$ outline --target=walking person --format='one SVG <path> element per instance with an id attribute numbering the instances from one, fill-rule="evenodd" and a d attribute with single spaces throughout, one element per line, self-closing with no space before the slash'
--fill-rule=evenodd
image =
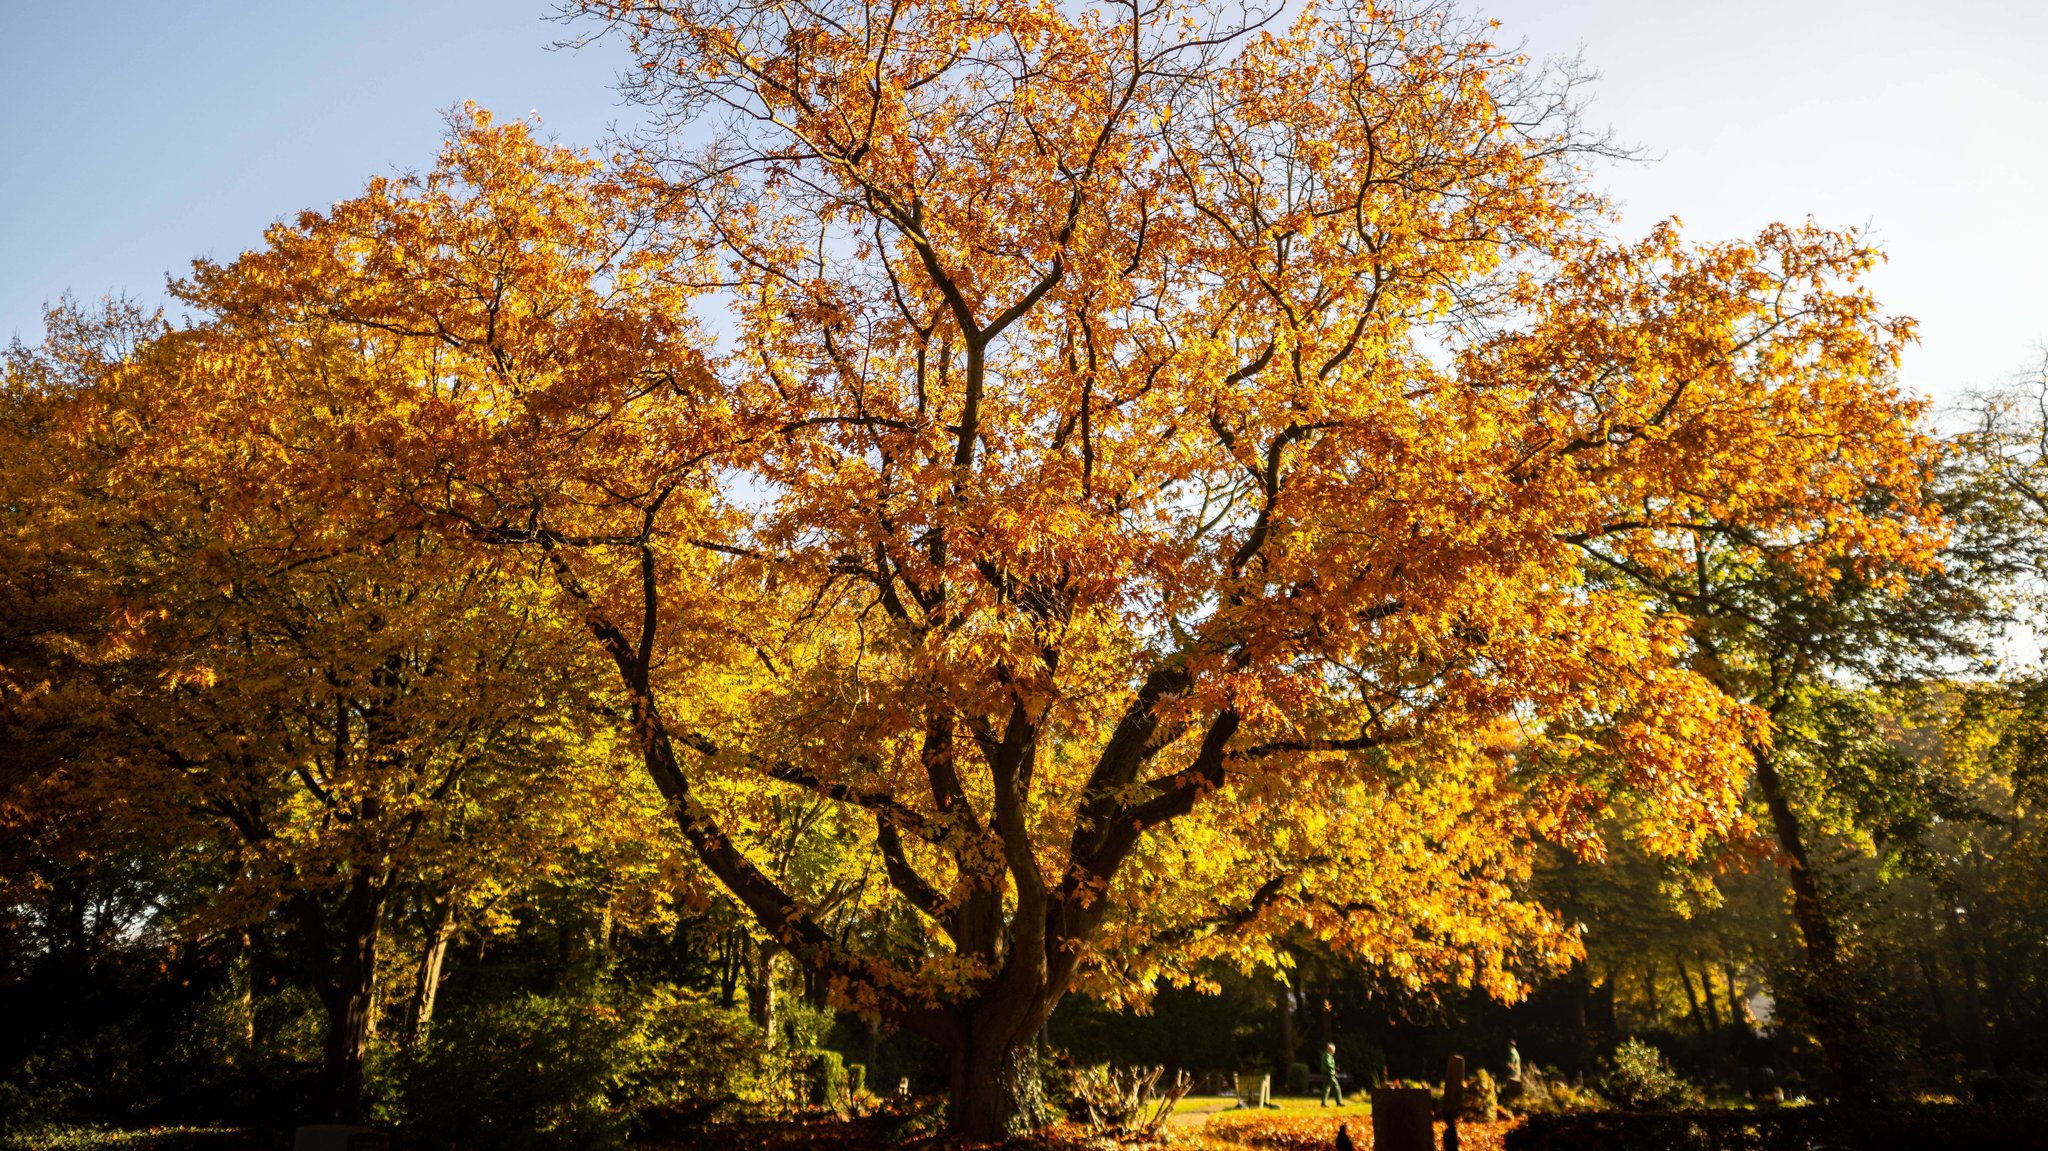
<path id="1" fill-rule="evenodd" d="M 1322 1069 L 1325 1080 L 1325 1084 L 1320 1105 L 1327 1106 L 1333 1097 L 1340 1108 L 1344 1103 L 1338 1076 L 1335 1043 L 1327 1043 L 1322 1058 Z"/>

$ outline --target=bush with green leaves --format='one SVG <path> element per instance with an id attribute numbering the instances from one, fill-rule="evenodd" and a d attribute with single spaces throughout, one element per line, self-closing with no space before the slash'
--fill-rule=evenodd
<path id="1" fill-rule="evenodd" d="M 414 1146 L 471 1148 L 477 1151 L 519 1151 L 524 1148 L 599 1149 L 621 1146 L 635 1125 L 673 1127 L 699 1121 L 720 1108 L 762 1103 L 772 1088 L 771 1060 L 759 1033 L 740 1013 L 673 989 L 659 988 L 640 995 L 620 995 L 603 990 L 580 996 L 523 995 L 458 1011 L 437 1022 L 428 1045 L 400 1068 L 396 1118 Z"/>
<path id="2" fill-rule="evenodd" d="M 844 1103 L 846 1096 L 846 1073 L 842 1056 L 835 1051 L 822 1050 L 811 1053 L 808 1072 L 809 1103 L 814 1107 L 837 1108 Z"/>
<path id="3" fill-rule="evenodd" d="M 867 1094 L 867 1065 L 860 1063 L 846 1064 L 846 1095 L 850 1104 L 858 1105 Z"/>
<path id="4" fill-rule="evenodd" d="M 1625 1110 L 1667 1110 L 1699 1105 L 1701 1092 L 1671 1068 L 1654 1045 L 1631 1037 L 1617 1046 L 1608 1069 L 1600 1083 L 1601 1093 Z"/>
<path id="5" fill-rule="evenodd" d="M 1463 1098 L 1462 1117 L 1483 1122 L 1491 1122 L 1496 1119 L 1499 1108 L 1497 1084 L 1491 1074 L 1486 1068 L 1479 1068 L 1467 1083 Z"/>

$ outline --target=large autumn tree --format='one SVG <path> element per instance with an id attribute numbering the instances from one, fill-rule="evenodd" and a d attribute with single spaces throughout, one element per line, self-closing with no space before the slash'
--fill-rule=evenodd
<path id="1" fill-rule="evenodd" d="M 1443 9 L 1318 3 L 1267 19 L 1222 6 L 892 2 L 593 3 L 584 6 L 639 56 L 634 94 L 677 118 L 679 132 L 609 165 L 472 117 L 437 168 L 273 230 L 264 249 L 196 276 L 191 301 L 242 332 L 251 362 L 293 365 L 342 332 L 369 349 L 347 383 L 378 399 L 331 463 L 379 531 L 423 531 L 473 547 L 478 563 L 539 561 L 618 673 L 643 761 L 699 859 L 841 1004 L 927 1036 L 950 1053 L 955 1128 L 989 1136 L 1019 1115 L 1018 1055 L 1070 988 L 1123 996 L 1208 958 L 1285 964 L 1270 939 L 1302 929 L 1403 979 L 1456 978 L 1513 994 L 1517 965 L 1569 957 L 1576 943 L 1518 893 L 1538 833 L 1597 849 L 1589 828 L 1611 812 L 1664 852 L 1740 818 L 1744 776 L 1766 720 L 1692 669 L 1685 622 L 1640 587 L 1586 578 L 1588 546 L 1655 573 L 1687 568 L 1694 524 L 1733 524 L 1816 587 L 1867 562 L 1922 563 L 1940 531 L 1920 499 L 1916 408 L 1882 383 L 1908 333 L 1856 285 L 1875 257 L 1858 239 L 1805 225 L 1697 246 L 1668 224 L 1635 241 L 1612 238 L 1567 93 Z M 921 925 L 921 936 L 827 928 L 820 908 L 844 904 L 771 850 L 780 795 L 825 799 L 888 887 L 864 897 Z"/>

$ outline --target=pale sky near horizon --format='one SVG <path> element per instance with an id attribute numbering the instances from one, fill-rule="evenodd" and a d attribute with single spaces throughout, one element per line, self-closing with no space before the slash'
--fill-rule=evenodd
<path id="1" fill-rule="evenodd" d="M 1696 239 L 1743 235 L 1774 219 L 1872 228 L 1891 258 L 1872 281 L 1885 306 L 1921 320 L 1921 343 L 1907 354 L 1906 385 L 1944 401 L 2039 364 L 2048 316 L 2048 0 L 1953 0 L 1941 6 L 1893 0 L 1466 0 L 1537 57 L 1580 50 L 1601 77 L 1590 115 L 1659 159 L 1613 168 L 1604 183 L 1623 202 L 1627 232 L 1675 214 Z M 60 4 L 0 0 L 0 151 L 10 168 L 0 187 L 0 339 L 37 337 L 41 306 L 67 289 L 86 299 L 122 290 L 148 301 L 195 256 L 229 257 L 256 242 L 269 221 L 353 194 L 372 173 L 431 165 L 447 107 L 472 99 L 506 117 L 534 112 L 567 143 L 593 143 L 634 116 L 609 88 L 625 57 L 615 43 L 578 51 L 549 50 L 565 29 L 546 20 L 548 0 L 209 0 L 178 5 L 129 0 Z"/>

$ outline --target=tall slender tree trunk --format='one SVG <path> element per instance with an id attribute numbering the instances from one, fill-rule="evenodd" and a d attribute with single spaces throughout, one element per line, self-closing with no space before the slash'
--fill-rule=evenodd
<path id="1" fill-rule="evenodd" d="M 1699 972 L 1700 994 L 1708 1025 L 1712 1033 L 1717 1036 L 1721 1034 L 1722 1028 L 1720 1013 L 1715 997 L 1715 991 L 1712 981 L 1713 970 L 1711 965 L 1703 962 Z"/>
<path id="2" fill-rule="evenodd" d="M 1711 1042 L 1712 1032 L 1708 1025 L 1704 1011 L 1689 974 L 1682 960 L 1674 960 L 1674 965 L 1678 980 L 1684 991 L 1690 1017 L 1704 1044 Z"/>
<path id="3" fill-rule="evenodd" d="M 1330 987 L 1331 982 L 1328 961 L 1319 957 L 1317 963 L 1319 1002 L 1318 1012 L 1319 1040 L 1325 1050 L 1334 1039 Z"/>
<path id="4" fill-rule="evenodd" d="M 1960 1051 L 1965 1048 L 1966 1040 L 1959 1032 L 1948 1003 L 1948 998 L 1940 974 L 1938 965 L 1930 949 L 1923 945 L 1915 949 L 1916 960 L 1927 988 L 1930 1005 L 1943 1032 Z"/>
<path id="5" fill-rule="evenodd" d="M 242 1047 L 245 1054 L 253 1055 L 256 1047 L 255 1014 L 254 1010 L 255 952 L 251 933 L 244 929 L 237 936 L 237 970 L 235 976 L 235 989 Z"/>
<path id="6" fill-rule="evenodd" d="M 445 895 L 436 902 L 416 976 L 410 1011 L 409 1045 L 416 1049 L 426 1042 L 430 1030 L 448 951 L 454 934 L 455 920 L 455 901 L 452 895 Z"/>
<path id="7" fill-rule="evenodd" d="M 752 961 L 748 964 L 746 993 L 748 1001 L 750 1018 L 762 1030 L 767 1047 L 776 1047 L 777 1013 L 775 978 L 775 970 L 781 949 L 775 943 L 763 941 L 753 944 Z"/>
<path id="8" fill-rule="evenodd" d="M 1987 1070 L 1992 1069 L 1995 1061 L 1979 986 L 1975 952 L 1964 929 L 1960 907 L 1951 899 L 1945 901 L 1950 936 L 1958 956 L 1966 1015 L 1966 1026 L 1973 1053 Z"/>
<path id="9" fill-rule="evenodd" d="M 1725 981 L 1730 1024 L 1748 1030 L 1742 998 L 1739 991 L 1734 970 L 1723 964 L 1722 973 Z"/>
<path id="10" fill-rule="evenodd" d="M 1275 994 L 1280 1026 L 1280 1038 L 1281 1072 L 1283 1077 L 1291 1073 L 1292 1066 L 1297 1061 L 1297 1043 L 1291 989 L 1286 982 L 1275 979 Z"/>

